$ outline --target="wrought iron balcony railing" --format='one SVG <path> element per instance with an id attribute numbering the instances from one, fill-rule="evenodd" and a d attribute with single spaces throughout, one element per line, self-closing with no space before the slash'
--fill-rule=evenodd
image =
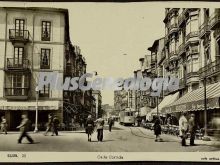
<path id="1" fill-rule="evenodd" d="M 29 35 L 30 35 L 28 30 L 23 30 L 13 29 L 9 29 L 9 38 L 12 42 L 13 41 L 28 42 L 29 40 Z"/>
<path id="2" fill-rule="evenodd" d="M 22 69 L 29 69 L 29 60 L 27 59 L 11 58 L 7 58 L 7 69 L 11 70 L 10 69 L 14 70 L 19 69 L 19 70 Z"/>
<path id="3" fill-rule="evenodd" d="M 214 74 L 219 72 L 220 70 L 220 61 L 215 61 L 213 62 L 212 62 L 208 64 L 204 67 L 200 69 L 198 73 L 199 73 L 201 78 L 208 77 Z"/>

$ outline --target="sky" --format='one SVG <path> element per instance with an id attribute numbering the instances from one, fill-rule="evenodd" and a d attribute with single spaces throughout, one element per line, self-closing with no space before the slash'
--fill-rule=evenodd
<path id="1" fill-rule="evenodd" d="M 151 53 L 146 49 L 151 46 L 155 40 L 164 36 L 165 30 L 163 21 L 165 14 L 165 8 L 157 3 L 140 2 L 138 3 L 52 3 L 15 3 L 22 7 L 24 6 L 29 7 L 50 7 L 65 8 L 69 9 L 70 35 L 72 44 L 80 46 L 82 55 L 86 58 L 87 66 L 87 72 L 91 72 L 96 71 L 100 77 L 118 77 L 127 78 L 133 76 L 133 71 L 140 68 L 139 58 L 144 57 L 144 55 Z M 101 91 L 103 104 L 107 104 L 114 105 L 114 99 L 113 91 L 106 91 Z M 10 6 L 9 2 L 6 6 Z"/>
<path id="2" fill-rule="evenodd" d="M 151 53 L 146 49 L 151 46 L 155 40 L 164 36 L 165 30 L 163 21 L 165 13 L 165 8 L 154 8 L 146 3 L 126 3 L 128 4 L 96 3 L 71 5 L 69 13 L 70 15 L 70 32 L 73 43 L 80 46 L 83 56 L 85 56 L 87 63 L 87 72 L 92 71 L 96 71 L 100 77 L 118 77 L 127 78 L 133 76 L 133 71 L 140 68 L 139 58 L 144 57 L 144 55 Z M 107 104 L 114 105 L 114 99 L 113 91 L 102 90 L 102 98 L 103 104 Z"/>

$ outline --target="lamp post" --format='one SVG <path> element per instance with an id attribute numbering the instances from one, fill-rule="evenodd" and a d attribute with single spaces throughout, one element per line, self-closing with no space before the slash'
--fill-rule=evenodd
<path id="1" fill-rule="evenodd" d="M 205 68 L 204 75 L 204 135 L 203 140 L 206 141 L 210 141 L 210 139 L 207 135 L 207 104 L 206 89 L 206 70 Z M 205 64 L 206 64 L 206 60 L 205 59 Z M 204 65 L 206 66 L 208 65 Z"/>
<path id="2" fill-rule="evenodd" d="M 35 89 L 36 95 L 36 109 L 35 122 L 35 126 L 34 133 L 37 133 L 38 131 L 38 102 L 39 92 L 38 85 Z"/>

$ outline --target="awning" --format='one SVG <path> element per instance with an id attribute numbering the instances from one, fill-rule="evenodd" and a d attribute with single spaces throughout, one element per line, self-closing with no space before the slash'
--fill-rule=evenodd
<path id="1" fill-rule="evenodd" d="M 162 112 L 163 114 L 162 109 L 163 108 L 168 105 L 172 103 L 178 99 L 179 97 L 179 92 L 177 92 L 175 93 L 164 97 L 164 98 L 158 106 L 158 111 L 161 115 Z M 149 120 L 150 120 L 152 116 L 157 114 L 157 107 L 155 108 L 150 112 L 147 114 L 146 119 Z"/>
<path id="2" fill-rule="evenodd" d="M 36 110 L 36 101 L 14 101 L 0 100 L 0 110 Z M 38 103 L 38 110 L 57 110 L 59 109 L 60 101 L 50 100 L 52 101 L 39 100 Z"/>
<path id="3" fill-rule="evenodd" d="M 162 111 L 165 113 L 169 113 L 178 112 L 187 111 L 204 110 L 204 87 L 195 90 L 188 93 L 187 93 L 175 102 L 165 107 L 164 107 Z M 220 83 L 216 83 L 206 86 L 206 91 L 207 105 L 207 109 L 212 109 L 219 108 L 220 87 Z"/>
<path id="4" fill-rule="evenodd" d="M 143 106 L 145 107 L 140 108 L 140 116 L 146 116 L 148 112 L 149 113 L 152 109 L 149 107 Z"/>

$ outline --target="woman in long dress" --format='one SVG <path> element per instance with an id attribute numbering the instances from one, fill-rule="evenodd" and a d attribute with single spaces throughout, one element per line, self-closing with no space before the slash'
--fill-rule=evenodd
<path id="1" fill-rule="evenodd" d="M 88 141 L 92 142 L 91 141 L 91 137 L 94 130 L 94 122 L 91 116 L 92 115 L 89 115 L 86 121 L 85 126 L 86 126 L 85 129 L 86 127 L 86 132 L 88 136 Z"/>

